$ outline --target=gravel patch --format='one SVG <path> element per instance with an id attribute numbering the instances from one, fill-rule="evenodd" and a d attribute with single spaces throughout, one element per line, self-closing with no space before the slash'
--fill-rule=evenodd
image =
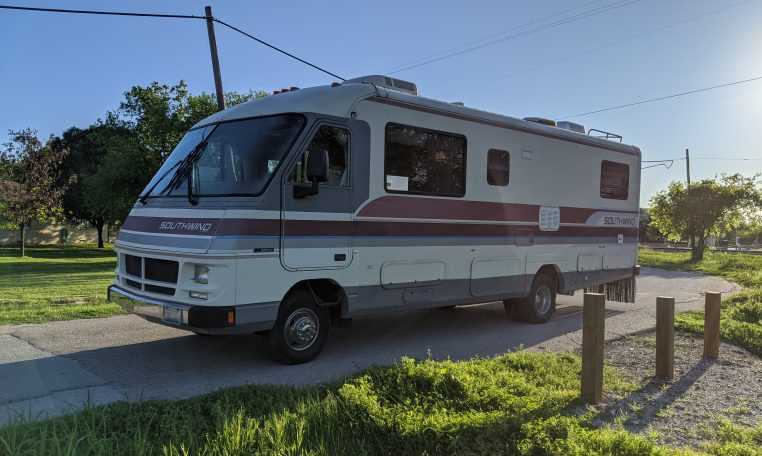
<path id="1" fill-rule="evenodd" d="M 608 397 L 595 421 L 599 425 L 615 423 L 632 432 L 643 433 L 655 432 L 659 443 L 679 447 L 697 447 L 705 441 L 718 420 L 724 417 L 736 424 L 751 426 L 762 422 L 762 359 L 738 347 L 723 343 L 720 349 L 720 358 L 715 361 L 703 360 L 703 339 L 686 333 L 676 333 L 675 348 L 675 378 L 671 381 L 662 381 L 654 378 L 655 360 L 655 338 L 653 330 L 608 342 L 605 351 L 607 362 L 618 369 L 639 387 L 624 397 Z"/>

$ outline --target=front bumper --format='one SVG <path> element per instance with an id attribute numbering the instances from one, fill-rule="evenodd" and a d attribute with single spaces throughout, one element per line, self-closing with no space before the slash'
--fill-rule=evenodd
<path id="1" fill-rule="evenodd" d="M 204 334 L 220 335 L 249 334 L 259 331 L 272 329 L 277 314 L 277 303 L 266 303 L 242 306 L 203 306 L 191 305 L 140 295 L 116 285 L 110 285 L 107 291 L 107 299 L 120 305 L 125 311 L 138 315 L 151 322 Z"/>

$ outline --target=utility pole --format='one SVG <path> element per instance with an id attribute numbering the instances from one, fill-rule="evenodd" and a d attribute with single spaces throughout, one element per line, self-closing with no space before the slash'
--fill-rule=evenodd
<path id="1" fill-rule="evenodd" d="M 690 164 L 689 149 L 687 148 L 685 149 L 686 171 L 686 187 L 689 192 L 690 190 L 690 184 L 691 186 L 690 177 Z M 695 235 L 691 232 L 689 239 L 689 247 L 693 250 L 695 243 Z"/>
<path id="2" fill-rule="evenodd" d="M 225 109 L 224 95 L 222 85 L 220 67 L 214 28 L 214 24 L 211 6 L 205 6 L 205 14 L 207 25 L 208 36 L 211 56 L 215 83 L 216 96 L 217 100 L 218 108 L 220 111 Z"/>

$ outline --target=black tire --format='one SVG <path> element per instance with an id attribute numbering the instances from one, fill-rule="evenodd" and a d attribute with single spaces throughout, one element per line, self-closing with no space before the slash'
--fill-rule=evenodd
<path id="1" fill-rule="evenodd" d="M 525 298 L 515 302 L 511 307 L 511 315 L 513 319 L 534 324 L 546 323 L 552 316 L 556 307 L 557 282 L 555 276 L 543 273 L 535 277 L 532 284 L 529 295 Z"/>
<path id="2" fill-rule="evenodd" d="M 287 364 L 298 364 L 310 361 L 320 353 L 327 339 L 330 321 L 327 309 L 319 307 L 315 302 L 311 293 L 305 290 L 296 290 L 285 297 L 280 306 L 278 319 L 268 335 L 270 351 L 275 360 Z"/>

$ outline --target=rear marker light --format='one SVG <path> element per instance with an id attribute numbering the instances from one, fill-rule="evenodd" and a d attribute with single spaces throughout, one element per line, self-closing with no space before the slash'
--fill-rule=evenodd
<path id="1" fill-rule="evenodd" d="M 229 326 L 234 326 L 235 324 L 235 312 L 234 310 L 230 310 L 227 314 L 227 322 Z"/>

